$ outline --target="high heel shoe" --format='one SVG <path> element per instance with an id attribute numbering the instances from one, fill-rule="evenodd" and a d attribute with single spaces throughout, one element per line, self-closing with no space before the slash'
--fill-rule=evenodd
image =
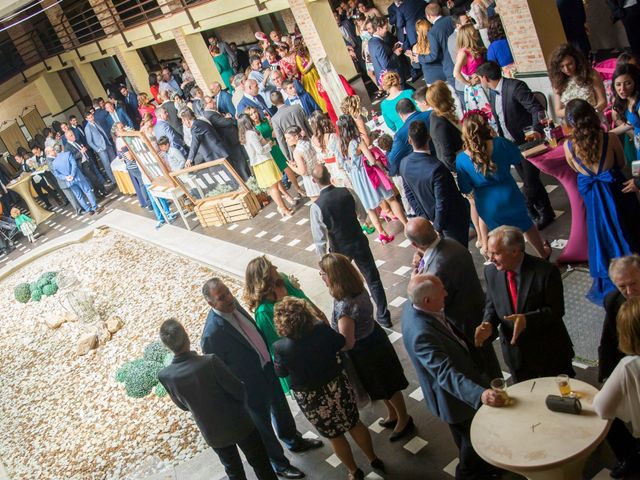
<path id="1" fill-rule="evenodd" d="M 384 473 L 386 473 L 386 468 L 383 462 L 378 458 L 377 458 L 370 462 L 370 466 L 374 469 L 378 470 Z"/>
<path id="2" fill-rule="evenodd" d="M 414 422 L 411 416 L 408 421 L 404 428 L 400 431 L 395 431 L 390 435 L 389 440 L 391 442 L 395 442 L 407 436 L 411 432 L 412 432 L 415 427 Z"/>
<path id="3" fill-rule="evenodd" d="M 398 220 L 398 218 L 394 216 L 390 216 L 386 213 L 383 211 L 380 212 L 380 217 L 387 223 Z"/>
<path id="4" fill-rule="evenodd" d="M 392 235 L 391 235 L 380 233 L 378 237 L 378 238 L 382 244 L 385 244 L 390 243 L 396 238 Z"/>
<path id="5" fill-rule="evenodd" d="M 297 206 L 300 200 L 300 197 L 284 197 L 284 198 L 289 205 L 293 207 Z"/>
<path id="6" fill-rule="evenodd" d="M 358 468 L 354 472 L 350 472 L 348 476 L 348 479 L 351 480 L 364 480 L 364 474 L 362 470 Z"/>
<path id="7" fill-rule="evenodd" d="M 277 210 L 279 214 L 280 214 L 282 218 L 287 218 L 292 216 L 293 215 L 293 211 L 289 209 L 282 209 L 279 207 L 277 207 Z"/>
<path id="8" fill-rule="evenodd" d="M 374 227 L 370 227 L 365 224 L 364 223 L 361 227 L 362 231 L 367 234 L 371 234 L 375 232 L 375 228 Z"/>

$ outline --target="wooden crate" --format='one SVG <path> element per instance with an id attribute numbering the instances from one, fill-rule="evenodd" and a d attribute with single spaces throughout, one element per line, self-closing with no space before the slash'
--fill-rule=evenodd
<path id="1" fill-rule="evenodd" d="M 194 208 L 194 210 L 200 223 L 204 227 L 224 225 L 227 221 L 221 208 L 220 201 L 216 199 L 205 200 L 197 204 Z"/>
<path id="2" fill-rule="evenodd" d="M 194 207 L 197 217 L 203 227 L 223 225 L 232 222 L 253 218 L 260 211 L 260 205 L 255 195 L 250 191 L 231 195 L 221 198 L 214 198 L 201 201 Z"/>

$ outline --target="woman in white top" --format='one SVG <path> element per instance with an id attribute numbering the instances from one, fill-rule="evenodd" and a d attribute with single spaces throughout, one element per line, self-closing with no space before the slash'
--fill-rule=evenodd
<path id="1" fill-rule="evenodd" d="M 240 143 L 244 146 L 250 161 L 250 165 L 253 169 L 256 180 L 259 187 L 268 190 L 270 196 L 276 204 L 278 212 L 284 217 L 293 215 L 293 211 L 285 205 L 278 186 L 281 177 L 281 173 L 271 156 L 272 142 L 264 139 L 255 129 L 254 125 L 249 116 L 245 114 L 241 114 L 238 118 L 238 130 Z"/>
<path id="2" fill-rule="evenodd" d="M 594 409 L 600 417 L 614 420 L 608 434 L 607 439 L 619 462 L 610 474 L 614 478 L 622 478 L 633 473 L 640 472 L 640 454 L 637 447 L 638 442 L 629 442 L 625 423 L 630 425 L 633 437 L 640 438 L 640 298 L 629 298 L 620 308 L 616 319 L 619 350 L 627 355 L 618 364 L 603 386 L 601 391 L 594 397 L 593 404 Z"/>
<path id="3" fill-rule="evenodd" d="M 320 194 L 320 190 L 318 186 L 313 180 L 311 174 L 313 169 L 319 162 L 315 151 L 309 140 L 302 137 L 302 129 L 297 126 L 290 126 L 285 132 L 285 139 L 289 147 L 291 147 L 293 155 L 293 161 L 288 161 L 289 167 L 297 174 L 302 176 L 304 189 L 311 201 L 315 201 Z"/>

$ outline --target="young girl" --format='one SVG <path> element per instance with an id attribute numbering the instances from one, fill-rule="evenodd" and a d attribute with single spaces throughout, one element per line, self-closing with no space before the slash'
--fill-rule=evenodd
<path id="1" fill-rule="evenodd" d="M 313 182 L 311 174 L 314 167 L 319 163 L 315 150 L 310 141 L 302 137 L 302 131 L 300 127 L 296 126 L 291 126 L 285 132 L 285 137 L 287 144 L 293 149 L 293 161 L 288 162 L 290 168 L 297 174 L 302 176 L 304 188 L 311 201 L 315 201 L 320 194 L 320 190 L 317 184 Z"/>
<path id="2" fill-rule="evenodd" d="M 21 214 L 19 209 L 13 207 L 10 212 L 11 216 L 15 221 L 16 226 L 28 239 L 31 243 L 35 243 L 34 234 L 37 227 L 34 221 L 30 217 L 25 214 Z"/>

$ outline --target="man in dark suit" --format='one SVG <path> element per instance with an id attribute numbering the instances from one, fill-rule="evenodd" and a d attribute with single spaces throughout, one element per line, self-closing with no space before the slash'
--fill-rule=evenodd
<path id="1" fill-rule="evenodd" d="M 219 82 L 213 82 L 210 87 L 211 92 L 213 97 L 215 101 L 219 112 L 223 114 L 229 114 L 235 118 L 236 114 L 236 110 L 232 102 L 232 98 L 231 94 L 227 90 L 223 90 Z"/>
<path id="2" fill-rule="evenodd" d="M 84 177 L 89 183 L 94 192 L 104 197 L 108 194 L 104 184 L 104 180 L 102 176 L 97 174 L 98 170 L 94 164 L 87 146 L 77 141 L 73 130 L 68 130 L 65 134 L 67 141 L 64 149 L 71 154 L 76 161 L 77 165 Z"/>
<path id="3" fill-rule="evenodd" d="M 270 100 L 277 110 L 271 119 L 273 130 L 273 135 L 282 151 L 290 162 L 293 158 L 284 135 L 288 128 L 294 126 L 300 127 L 305 134 L 307 138 L 311 138 L 312 134 L 311 129 L 308 123 L 306 114 L 300 105 L 285 105 L 283 96 L 279 91 L 271 92 Z"/>
<path id="4" fill-rule="evenodd" d="M 183 130 L 182 123 L 179 113 L 171 97 L 173 93 L 171 90 L 162 90 L 159 95 L 160 95 L 162 102 L 161 107 L 167 112 L 167 116 L 166 120 L 171 126 L 175 131 L 181 134 Z"/>
<path id="5" fill-rule="evenodd" d="M 443 238 L 450 238 L 457 241 L 466 249 L 468 245 L 470 220 L 469 211 L 469 203 L 462 195 L 458 189 L 452 174 L 443 163 L 429 153 L 429 137 L 426 125 L 419 121 L 414 121 L 409 126 L 409 142 L 413 148 L 413 152 L 402 159 L 400 170 L 404 185 L 411 190 L 414 201 L 420 205 L 420 210 L 426 214 L 426 218 L 432 222 L 435 229 Z"/>
<path id="6" fill-rule="evenodd" d="M 343 254 L 353 260 L 365 279 L 372 297 L 376 305 L 378 323 L 385 327 L 390 328 L 392 324 L 386 296 L 375 261 L 366 237 L 363 233 L 357 217 L 355 200 L 347 188 L 331 186 L 331 176 L 324 165 L 317 165 L 312 171 L 313 180 L 320 188 L 320 194 L 317 200 L 310 206 L 310 224 L 317 254 L 321 256 L 327 253 L 327 247 L 330 252 Z"/>
<path id="7" fill-rule="evenodd" d="M 125 109 L 109 101 L 105 102 L 105 110 L 108 114 L 107 120 L 108 130 L 110 133 L 114 124 L 119 122 L 123 123 L 123 125 L 132 129 L 134 128 L 134 123 L 126 112 Z"/>
<path id="8" fill-rule="evenodd" d="M 410 50 L 417 41 L 417 34 L 415 25 L 418 20 L 425 18 L 425 4 L 424 0 L 405 0 L 397 6 L 395 21 L 395 24 L 399 33 L 405 31 L 405 36 L 403 44 L 403 50 Z M 400 34 L 398 33 L 398 37 L 400 38 Z"/>
<path id="9" fill-rule="evenodd" d="M 116 183 L 111 167 L 111 163 L 116 156 L 115 147 L 111 134 L 99 124 L 95 115 L 91 110 L 85 111 L 85 117 L 87 121 L 84 131 L 87 144 L 98 157 L 102 165 L 103 169 L 112 183 Z M 104 111 L 100 109 L 95 112 Z"/>
<path id="10" fill-rule="evenodd" d="M 133 120 L 135 129 L 138 129 L 140 124 L 141 118 L 137 96 L 134 92 L 130 91 L 126 85 L 120 85 L 120 92 L 124 100 L 124 105 L 129 117 Z"/>
<path id="11" fill-rule="evenodd" d="M 223 146 L 229 154 L 228 159 L 234 169 L 243 180 L 246 182 L 251 175 L 246 152 L 239 140 L 237 122 L 232 118 L 230 114 L 224 115 L 217 111 L 215 101 L 212 97 L 204 97 L 205 107 L 203 115 L 215 129 L 222 141 Z"/>
<path id="12" fill-rule="evenodd" d="M 395 71 L 402 77 L 402 72 L 399 57 L 402 53 L 402 45 L 399 43 L 395 45 L 393 49 L 389 46 L 385 39 L 388 32 L 388 24 L 386 19 L 382 17 L 374 17 L 371 22 L 374 33 L 368 44 L 369 52 L 373 66 L 375 78 L 380 86 L 382 74 L 388 71 Z"/>
<path id="13" fill-rule="evenodd" d="M 442 16 L 442 7 L 437 3 L 429 3 L 425 10 L 427 19 L 433 25 L 428 34 L 430 54 L 419 54 L 419 62 L 431 65 L 442 66 L 444 76 L 452 87 L 456 84 L 453 74 L 453 69 L 454 63 L 449 54 L 448 47 L 448 38 L 454 32 L 455 28 L 453 21 L 450 16 Z"/>
<path id="14" fill-rule="evenodd" d="M 202 351 L 206 354 L 214 353 L 247 388 L 248 406 L 249 413 L 259 432 L 265 445 L 271 463 L 278 476 L 285 478 L 303 478 L 304 474 L 289 462 L 273 430 L 272 419 L 279 437 L 292 452 L 299 452 L 321 447 L 323 442 L 304 439 L 296 429 L 296 425 L 275 372 L 264 337 L 249 314 L 240 306 L 227 287 L 220 279 L 212 278 L 203 285 L 203 295 L 211 308 L 204 327 L 201 342 Z"/>
<path id="15" fill-rule="evenodd" d="M 459 451 L 459 463 L 456 469 L 456 479 L 467 479 L 492 478 L 500 471 L 483 461 L 473 449 L 470 436 L 471 423 L 476 412 L 482 404 L 498 407 L 504 405 L 504 397 L 489 388 L 490 379 L 484 371 L 481 357 L 471 342 L 446 317 L 442 311 L 447 293 L 441 281 L 435 275 L 417 275 L 410 280 L 408 288 L 409 302 L 405 303 L 402 316 L 402 330 L 405 347 L 416 371 L 427 407 L 431 413 L 448 424 Z"/>
<path id="16" fill-rule="evenodd" d="M 587 20 L 586 15 L 585 6 L 581 0 L 556 0 L 556 3 L 567 41 L 578 49 L 588 58 L 591 50 L 590 42 L 587 34 L 586 27 Z"/>
<path id="17" fill-rule="evenodd" d="M 244 89 L 245 93 L 238 103 L 236 110 L 236 116 L 244 112 L 247 107 L 252 106 L 258 110 L 261 119 L 274 115 L 277 111 L 276 106 L 268 107 L 264 99 L 260 94 L 260 88 L 257 81 L 255 79 L 249 78 L 244 83 Z"/>
<path id="18" fill-rule="evenodd" d="M 110 132 L 107 118 L 108 114 L 104 108 L 105 103 L 103 98 L 100 97 L 93 100 L 94 117 L 94 121 L 106 132 Z"/>
<path id="19" fill-rule="evenodd" d="M 572 365 L 574 352 L 571 340 L 563 321 L 564 309 L 563 286 L 559 269 L 548 261 L 526 254 L 524 236 L 518 228 L 502 225 L 489 233 L 488 252 L 492 264 L 485 266 L 485 278 L 487 291 L 484 321 L 476 330 L 475 345 L 483 345 L 487 339 L 492 338 L 499 332 L 504 359 L 516 383 L 533 378 L 562 374 L 575 375 Z"/>
<path id="20" fill-rule="evenodd" d="M 74 133 L 76 139 L 82 144 L 86 144 L 86 138 L 84 133 L 83 126 L 79 124 L 78 118 L 74 115 L 69 116 L 69 127 Z"/>
<path id="21" fill-rule="evenodd" d="M 191 349 L 189 337 L 183 326 L 176 319 L 169 319 L 162 323 L 160 330 L 160 339 L 174 354 L 172 362 L 158 373 L 158 379 L 165 388 L 173 402 L 181 409 L 190 412 L 206 442 L 217 454 L 229 478 L 246 478 L 238 448 L 242 450 L 259 480 L 273 480 L 277 478 L 272 468 L 264 445 L 246 407 L 247 395 L 243 384 L 216 355 L 200 355 Z"/>
<path id="22" fill-rule="evenodd" d="M 519 145 L 525 143 L 524 128 L 538 125 L 538 113 L 544 111 L 543 107 L 526 84 L 522 80 L 503 78 L 500 66 L 494 62 L 486 62 L 475 72 L 479 77 L 484 88 L 490 89 L 490 104 L 498 126 L 499 134 Z M 528 160 L 524 159 L 515 167 L 524 184 L 524 193 L 527 201 L 528 213 L 541 231 L 554 220 L 555 215 L 547 193 L 540 179 L 540 171 Z"/>
<path id="23" fill-rule="evenodd" d="M 188 167 L 197 164 L 220 159 L 227 159 L 228 153 L 224 146 L 220 137 L 213 127 L 206 120 L 196 119 L 195 114 L 189 108 L 185 108 L 180 113 L 184 125 L 191 130 L 192 139 L 185 167 Z"/>

